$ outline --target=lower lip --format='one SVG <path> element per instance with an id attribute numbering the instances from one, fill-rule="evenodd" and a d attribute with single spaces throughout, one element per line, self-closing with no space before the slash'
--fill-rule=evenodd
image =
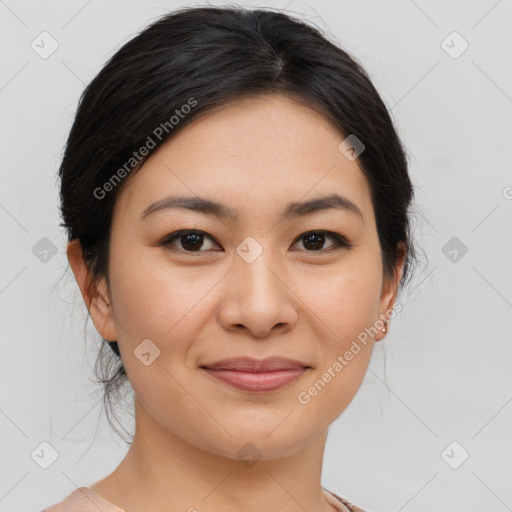
<path id="1" fill-rule="evenodd" d="M 208 368 L 203 368 L 212 376 L 232 386 L 246 391 L 259 392 L 264 392 L 273 391 L 282 388 L 298 379 L 306 370 L 306 368 L 296 368 L 292 369 L 267 372 L 248 372 L 229 370 L 216 370 Z"/>

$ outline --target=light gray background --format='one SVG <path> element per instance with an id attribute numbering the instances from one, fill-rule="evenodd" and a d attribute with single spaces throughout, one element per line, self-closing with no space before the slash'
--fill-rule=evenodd
<path id="1" fill-rule="evenodd" d="M 384 342 L 377 345 L 367 377 L 352 404 L 331 427 L 326 450 L 323 485 L 370 511 L 512 511 L 512 286 L 512 171 L 510 162 L 512 101 L 512 1 L 312 0 L 308 2 L 270 1 L 240 4 L 284 8 L 311 21 L 363 63 L 390 110 L 410 156 L 410 173 L 416 189 L 416 204 L 423 217 L 416 220 L 416 237 L 429 259 L 419 270 L 410 294 L 399 297 L 405 308 L 392 322 Z M 57 169 L 80 93 L 105 62 L 127 40 L 162 13 L 191 2 L 118 0 L 0 1 L 0 119 L 1 161 L 0 218 L 2 239 L 0 256 L 1 374 L 0 429 L 0 511 L 37 511 L 64 498 L 79 486 L 92 484 L 116 468 L 127 448 L 110 430 L 102 414 L 101 391 L 91 381 L 96 349 L 92 322 L 87 343 L 84 339 L 85 308 L 73 278 L 66 273 L 65 236 L 59 227 Z M 42 469 L 30 456 L 44 440 L 52 445 L 60 456 L 48 469 Z M 30 47 L 42 31 L 48 31 L 60 46 L 45 60 Z M 31 250 L 45 236 L 55 244 L 58 252 L 44 264 Z M 453 237 L 469 249 L 454 262 L 447 255 Z M 461 40 L 446 37 L 456 30 L 470 46 L 457 59 L 447 54 L 461 48 Z M 457 463 L 464 449 L 470 457 L 456 470 L 445 462 Z M 453 441 L 459 443 L 453 451 L 442 452 Z"/>

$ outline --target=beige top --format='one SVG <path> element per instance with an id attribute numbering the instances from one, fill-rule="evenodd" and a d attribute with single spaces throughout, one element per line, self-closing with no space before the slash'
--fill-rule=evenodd
<path id="1" fill-rule="evenodd" d="M 80 487 L 67 496 L 63 501 L 41 511 L 42 512 L 126 512 L 125 510 L 108 501 L 103 497 L 86 487 Z M 337 495 L 325 489 L 323 489 L 328 500 L 333 506 L 337 507 L 340 512 L 345 512 L 344 509 L 340 508 L 340 504 L 344 504 L 351 512 L 365 512 L 365 511 L 353 505 Z"/>

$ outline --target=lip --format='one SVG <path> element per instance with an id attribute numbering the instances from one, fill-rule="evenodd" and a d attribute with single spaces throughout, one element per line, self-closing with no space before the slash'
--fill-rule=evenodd
<path id="1" fill-rule="evenodd" d="M 286 358 L 273 357 L 262 360 L 246 357 L 226 359 L 201 366 L 208 374 L 236 388 L 247 391 L 258 392 L 266 392 L 278 390 L 290 384 L 295 381 L 311 367 L 301 362 Z"/>

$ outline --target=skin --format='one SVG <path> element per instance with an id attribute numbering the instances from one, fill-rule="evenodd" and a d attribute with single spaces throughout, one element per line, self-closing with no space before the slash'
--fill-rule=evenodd
<path id="1" fill-rule="evenodd" d="M 131 512 L 177 510 L 207 512 L 314 511 L 333 511 L 321 488 L 322 462 L 329 425 L 344 411 L 356 393 L 368 367 L 374 343 L 386 336 L 380 330 L 328 384 L 305 405 L 298 402 L 298 394 L 313 385 L 349 348 L 358 335 L 392 309 L 403 267 L 403 251 L 394 277 L 383 275 L 381 254 L 368 182 L 356 162 L 348 160 L 337 148 L 344 138 L 318 113 L 283 96 L 271 95 L 231 103 L 191 124 L 160 148 L 127 182 L 114 207 L 109 265 L 109 286 L 103 278 L 87 293 L 90 276 L 77 241 L 68 244 L 68 257 L 97 331 L 107 340 L 116 340 L 135 396 L 136 432 L 127 454 L 115 471 L 89 488 Z M 244 355 L 259 358 L 278 356 L 294 358 L 313 367 L 296 381 L 278 391 L 256 394 L 235 389 L 209 376 L 199 365 L 224 358 Z M 140 220 L 141 212 L 149 205 L 171 195 L 201 196 L 219 201 L 239 212 L 236 221 L 181 209 L 166 209 Z M 289 202 L 309 200 L 335 191 L 353 201 L 361 210 L 364 218 L 334 208 L 279 222 L 278 217 Z M 187 251 L 178 238 L 168 248 L 159 244 L 167 235 L 181 229 L 198 229 L 207 233 L 197 251 Z M 328 237 L 316 252 L 301 235 L 310 230 L 327 230 L 344 236 L 354 247 L 328 251 L 336 243 Z M 235 250 L 247 236 L 253 237 L 264 252 L 249 264 Z M 144 339 L 151 339 L 161 354 L 147 367 L 133 353 Z M 257 447 L 262 458 L 249 468 L 236 454 L 248 441 Z"/>

